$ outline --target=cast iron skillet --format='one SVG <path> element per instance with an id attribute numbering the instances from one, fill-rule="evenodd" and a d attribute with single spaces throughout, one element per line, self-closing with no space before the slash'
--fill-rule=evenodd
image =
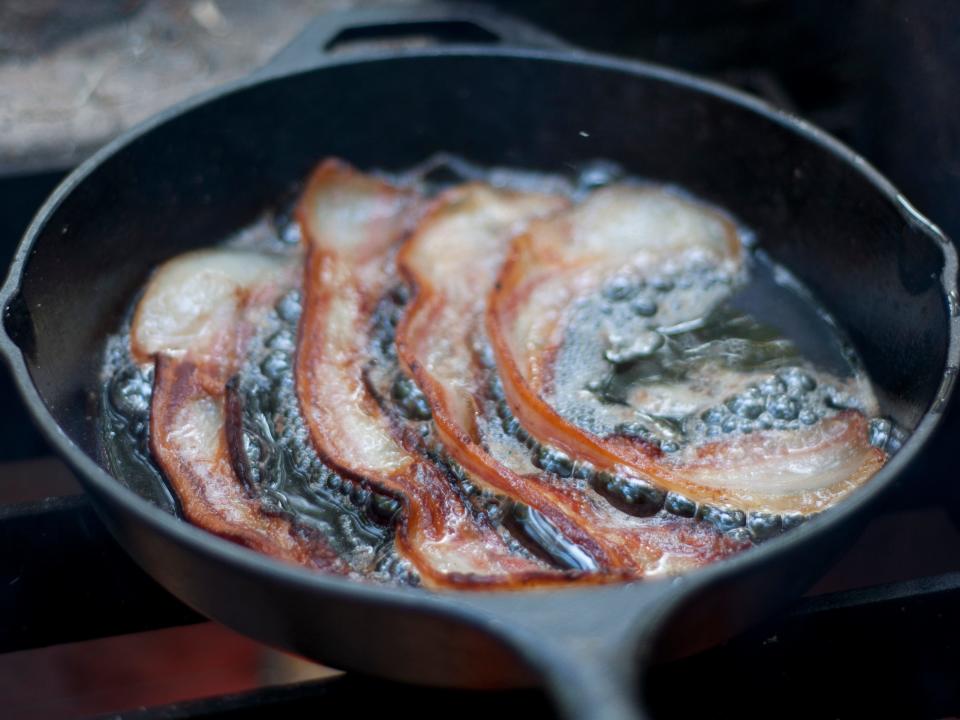
<path id="1" fill-rule="evenodd" d="M 951 243 L 862 158 L 818 130 L 749 96 L 673 70 L 574 51 L 535 29 L 475 9 L 424 8 L 321 18 L 260 74 L 171 109 L 113 142 L 72 173 L 41 209 L 20 245 L 0 298 L 5 313 L 2 349 L 33 416 L 56 449 L 73 466 L 113 535 L 148 572 L 193 608 L 259 640 L 346 669 L 423 683 L 480 687 L 544 683 L 567 718 L 641 718 L 640 670 L 653 654 L 690 652 L 733 634 L 775 611 L 810 585 L 857 531 L 871 504 L 911 462 L 940 420 L 958 364 L 957 259 Z M 633 174 L 675 183 L 729 210 L 757 233 L 761 247 L 799 276 L 847 330 L 877 386 L 882 410 L 913 433 L 902 449 L 870 483 L 838 507 L 758 549 L 676 580 L 572 590 L 498 594 L 442 593 L 362 585 L 281 564 L 203 532 L 159 510 L 109 475 L 99 460 L 94 420 L 102 344 L 152 267 L 172 255 L 221 239 L 288 195 L 321 156 L 339 155 L 362 167 L 404 169 L 441 149 L 481 162 L 557 171 L 596 157 L 615 159 Z M 397 31 L 467 35 L 475 44 L 323 57 L 322 50 L 336 38 Z M 481 41 L 511 39 L 510 46 Z"/>

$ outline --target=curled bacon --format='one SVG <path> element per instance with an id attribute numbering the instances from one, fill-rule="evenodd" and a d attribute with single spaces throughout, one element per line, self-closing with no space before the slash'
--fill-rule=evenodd
<path id="1" fill-rule="evenodd" d="M 322 162 L 311 178 L 296 212 L 307 247 L 304 308 L 300 327 L 296 369 L 297 392 L 313 443 L 326 462 L 348 476 L 367 482 L 402 501 L 403 507 L 396 537 L 397 551 L 412 563 L 427 586 L 471 589 L 568 580 L 570 575 L 550 570 L 545 564 L 513 553 L 485 518 L 474 516 L 454 491 L 442 470 L 405 445 L 363 381 L 363 368 L 367 358 L 371 316 L 380 297 L 395 281 L 394 251 L 405 232 L 415 198 L 385 182 L 366 176 L 338 161 Z"/>
<path id="2" fill-rule="evenodd" d="M 488 292 L 492 288 L 512 236 L 521 223 L 559 211 L 569 204 L 559 197 L 499 190 L 476 183 L 450 189 L 437 199 L 402 250 L 398 259 L 416 294 L 397 331 L 398 354 L 427 398 L 439 435 L 451 456 L 485 487 L 535 509 L 567 538 L 591 556 L 602 572 L 633 576 L 700 564 L 738 548 L 738 544 L 723 537 L 712 528 L 668 518 L 634 518 L 613 508 L 588 487 L 539 471 L 520 474 L 498 459 L 498 446 L 483 415 L 491 374 L 479 358 L 488 344 L 482 324 Z M 678 536 L 686 531 L 688 540 L 700 533 L 695 542 L 677 543 Z"/>
<path id="3" fill-rule="evenodd" d="M 509 406 L 521 423 L 537 440 L 610 473 L 638 477 L 693 500 L 751 511 L 810 513 L 824 508 L 870 477 L 884 463 L 885 454 L 867 443 L 866 418 L 857 411 L 847 410 L 804 430 L 767 430 L 734 440 L 705 443 L 674 459 L 643 439 L 621 435 L 599 436 L 565 419 L 545 397 L 552 378 L 552 362 L 563 340 L 564 326 L 576 301 L 596 291 L 604 280 L 624 271 L 646 279 L 659 272 L 692 264 L 709 265 L 734 274 L 742 258 L 736 230 L 724 216 L 664 190 L 622 185 L 601 189 L 568 213 L 532 223 L 528 230 L 516 238 L 491 295 L 486 323 Z"/>
<path id="4" fill-rule="evenodd" d="M 258 500 L 243 487 L 232 466 L 225 426 L 226 383 L 236 369 L 259 319 L 293 280 L 293 262 L 256 253 L 223 250 L 189 253 L 166 263 L 154 275 L 136 311 L 131 331 L 131 351 L 136 359 L 156 361 L 150 424 L 151 452 L 179 498 L 187 520 L 234 542 L 287 561 L 315 567 L 334 573 L 347 573 L 347 567 L 326 544 L 280 517 L 264 513 Z"/>
<path id="5" fill-rule="evenodd" d="M 430 588 L 491 589 L 631 579 L 685 571 L 731 554 L 799 520 L 794 515 L 818 512 L 867 480 L 885 461 L 885 453 L 869 444 L 867 412 L 875 405 L 866 380 L 859 375 L 840 393 L 791 367 L 792 390 L 762 390 L 781 381 L 783 337 L 770 338 L 769 365 L 718 361 L 741 338 L 753 352 L 757 335 L 723 335 L 732 324 L 710 324 L 704 310 L 719 307 L 743 272 L 744 256 L 736 228 L 724 215 L 665 189 L 622 184 L 600 189 L 575 207 L 561 196 L 497 189 L 477 181 L 448 189 L 424 209 L 418 195 L 328 159 L 314 171 L 295 211 L 306 257 L 234 249 L 190 252 L 165 264 L 153 276 L 132 320 L 129 351 L 136 362 L 155 364 L 149 438 L 152 455 L 179 497 L 186 519 L 225 538 L 284 560 L 344 575 L 354 571 L 316 532 L 264 509 L 253 474 L 243 474 L 243 406 L 234 379 L 250 357 L 278 299 L 298 285 L 303 293 L 292 380 L 307 433 L 296 418 L 297 443 L 306 438 L 330 469 L 333 488 L 347 478 L 385 495 L 395 529 L 394 548 Z M 414 292 L 389 346 L 401 301 L 398 267 Z M 714 334 L 687 334 L 701 322 Z M 293 351 L 290 332 L 284 331 L 285 354 Z"/>

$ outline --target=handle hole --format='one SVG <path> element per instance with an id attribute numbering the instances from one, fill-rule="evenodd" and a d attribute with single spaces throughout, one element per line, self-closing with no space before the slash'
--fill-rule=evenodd
<path id="1" fill-rule="evenodd" d="M 377 24 L 344 29 L 327 42 L 323 49 L 329 52 L 336 52 L 355 49 L 373 44 L 381 46 L 385 41 L 391 45 L 416 46 L 452 43 L 471 44 L 493 44 L 501 41 L 497 35 L 469 21 L 452 21 L 444 21 Z"/>

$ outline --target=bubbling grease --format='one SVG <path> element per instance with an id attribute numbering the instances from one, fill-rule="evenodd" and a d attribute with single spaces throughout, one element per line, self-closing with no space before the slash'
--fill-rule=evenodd
<path id="1" fill-rule="evenodd" d="M 890 419 L 877 417 L 878 405 L 857 354 L 831 317 L 786 270 L 757 250 L 747 229 L 737 228 L 745 259 L 737 269 L 698 261 L 694 254 L 686 264 L 666 265 L 651 276 L 615 272 L 569 307 L 542 397 L 567 421 L 600 437 L 623 437 L 643 441 L 679 463 L 710 443 L 773 430 L 788 432 L 820 426 L 850 410 L 867 415 L 869 442 L 891 454 L 905 435 Z M 294 289 L 284 295 L 263 323 L 228 390 L 234 399 L 238 476 L 258 498 L 265 513 L 279 515 L 322 536 L 358 575 L 377 582 L 418 585 L 418 575 L 393 547 L 394 529 L 401 508 L 396 499 L 330 469 L 312 448 L 296 396 L 293 371 L 301 293 Z M 373 313 L 365 380 L 385 412 L 411 436 L 419 437 L 420 451 L 440 467 L 472 512 L 490 522 L 516 554 L 542 560 L 559 569 L 594 573 L 597 564 L 534 509 L 477 487 L 441 446 L 425 395 L 399 365 L 394 347 L 396 326 L 410 295 L 400 278 Z M 488 388 L 477 415 L 482 437 L 498 460 L 519 474 L 546 473 L 557 481 L 591 488 L 627 515 L 709 523 L 738 541 L 761 542 L 803 521 L 805 515 L 748 511 L 696 502 L 643 480 L 603 471 L 533 439 L 509 410 L 489 348 L 479 349 Z M 106 344 L 98 425 L 104 464 L 122 481 L 165 511 L 180 515 L 179 503 L 150 455 L 148 444 L 153 365 L 129 353 L 132 310 L 122 328 Z M 597 189 L 617 182 L 637 183 L 612 162 L 596 161 L 567 176 L 477 166 L 457 156 L 438 155 L 407 171 L 383 177 L 431 196 L 466 180 L 522 191 L 559 194 L 578 202 Z M 285 207 L 222 242 L 223 246 L 283 256 L 295 255 L 301 232 Z"/>

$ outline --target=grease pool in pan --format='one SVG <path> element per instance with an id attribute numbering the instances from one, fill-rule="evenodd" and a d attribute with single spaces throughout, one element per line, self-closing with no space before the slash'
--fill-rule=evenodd
<path id="1" fill-rule="evenodd" d="M 747 250 L 743 267 L 691 322 L 669 324 L 669 304 L 719 281 L 708 273 L 682 273 L 631 284 L 616 278 L 578 302 L 557 362 L 557 378 L 550 390 L 554 406 L 566 419 L 601 435 L 618 433 L 641 439 L 667 453 L 682 453 L 685 445 L 709 436 L 732 437 L 766 429 L 813 424 L 848 409 L 874 415 L 876 406 L 856 354 L 831 318 L 787 272 L 753 248 L 750 233 L 739 227 L 738 234 Z M 322 538 L 345 561 L 353 575 L 382 582 L 419 583 L 418 574 L 394 547 L 394 528 L 403 509 L 397 499 L 360 480 L 332 470 L 313 449 L 295 396 L 294 361 L 297 323 L 302 311 L 300 290 L 292 288 L 279 300 L 260 327 L 227 391 L 233 464 L 249 495 L 256 497 L 264 514 L 285 517 L 299 528 Z M 395 331 L 408 303 L 409 290 L 398 276 L 372 313 L 365 381 L 372 395 L 406 438 L 415 437 L 418 451 L 439 467 L 470 511 L 492 525 L 510 552 L 546 566 L 572 571 L 571 578 L 604 572 L 593 557 L 535 509 L 478 487 L 442 447 L 424 395 L 401 368 L 395 349 Z M 654 489 L 654 507 L 637 484 L 591 469 L 590 465 L 535 440 L 511 413 L 489 351 L 484 349 L 488 387 L 478 418 L 491 451 L 514 472 L 548 475 L 558 487 L 566 484 L 597 492 L 624 516 L 649 516 L 722 530 L 732 540 L 718 558 L 804 519 L 795 513 L 747 515 L 736 508 L 714 507 Z M 100 418 L 102 446 L 108 468 L 136 491 L 172 513 L 179 513 L 178 502 L 151 457 L 147 441 L 152 379 L 151 366 L 132 363 L 124 329 L 107 344 Z M 431 195 L 463 181 L 483 181 L 497 187 L 560 194 L 579 202 L 596 189 L 624 178 L 613 164 L 597 161 L 572 178 L 477 167 L 456 158 L 438 157 L 391 180 Z M 652 413 L 631 401 L 653 386 L 710 377 L 703 369 L 716 366 L 728 371 L 766 374 L 768 382 L 720 393 L 715 407 L 695 413 Z M 223 243 L 267 253 L 293 253 L 302 238 L 289 213 L 282 210 Z M 871 443 L 894 450 L 900 435 L 884 419 L 870 422 Z M 624 343 L 648 333 L 656 342 Z"/>

